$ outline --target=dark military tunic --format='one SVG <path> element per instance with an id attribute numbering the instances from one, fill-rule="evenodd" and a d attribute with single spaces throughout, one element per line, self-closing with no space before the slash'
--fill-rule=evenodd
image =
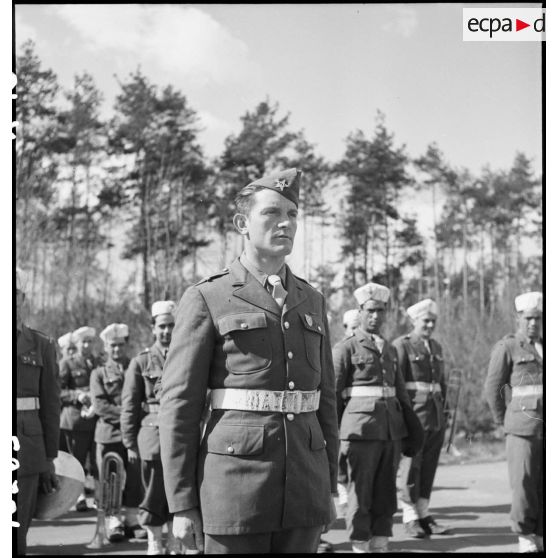
<path id="1" fill-rule="evenodd" d="M 425 391 L 421 389 L 408 389 L 413 408 L 420 420 L 425 432 L 425 440 L 422 450 L 412 458 L 401 460 L 401 497 L 404 502 L 415 504 L 419 498 L 429 499 L 432 489 L 440 454 L 443 444 L 445 432 L 444 402 L 446 390 L 446 383 L 444 373 L 444 361 L 440 344 L 433 339 L 429 340 L 430 351 L 426 346 L 424 340 L 414 333 L 410 333 L 395 340 L 393 344 L 397 352 L 399 365 L 405 382 L 419 382 L 430 385 L 439 384 L 441 391 Z"/>
<path id="2" fill-rule="evenodd" d="M 49 469 L 47 460 L 56 458 L 58 450 L 60 414 L 60 394 L 58 382 L 58 365 L 56 359 L 56 347 L 54 341 L 37 331 L 23 325 L 17 337 L 17 364 L 16 393 L 18 398 L 38 398 L 39 409 L 17 411 L 16 430 L 20 448 L 16 455 L 20 465 L 17 474 L 19 492 L 17 496 L 17 520 L 20 524 L 17 534 L 18 540 L 18 553 L 24 554 L 26 549 L 26 536 L 35 507 L 39 474 Z"/>
<path id="3" fill-rule="evenodd" d="M 513 531 L 519 534 L 527 535 L 534 534 L 542 536 L 544 529 L 543 456 L 543 360 L 534 346 L 524 334 L 518 333 L 506 336 L 493 347 L 485 387 L 485 394 L 496 423 L 503 426 L 506 434 L 506 446 L 509 474 L 512 491 L 511 522 Z M 529 393 L 513 395 L 514 388 L 526 390 L 537 390 L 541 393 Z M 507 403 L 505 386 L 511 386 L 512 396 Z"/>
<path id="4" fill-rule="evenodd" d="M 141 525 L 158 526 L 171 519 L 164 490 L 163 475 L 160 457 L 159 428 L 159 415 L 158 410 L 164 361 L 163 348 L 155 344 L 143 351 L 132 360 L 126 374 L 122 396 L 121 428 L 125 447 L 138 451 L 141 459 L 141 470 L 144 493 L 143 499 L 139 505 L 140 509 L 138 516 Z"/>
<path id="5" fill-rule="evenodd" d="M 348 502 L 346 520 L 350 540 L 366 541 L 372 536 L 392 536 L 393 514 L 397 511 L 396 488 L 396 476 L 401 446 L 401 439 L 407 436 L 407 430 L 401 405 L 411 406 L 398 365 L 396 350 L 386 340 L 381 352 L 370 335 L 359 328 L 349 337 L 341 341 L 334 347 L 333 356 L 335 369 L 338 412 L 340 424 L 341 453 L 345 455 L 348 467 Z M 362 396 L 345 398 L 344 389 L 356 386 L 370 386 L 395 388 L 395 397 Z"/>
<path id="6" fill-rule="evenodd" d="M 96 414 L 99 418 L 96 425 L 95 434 L 97 467 L 101 470 L 103 456 L 109 452 L 115 452 L 122 457 L 126 472 L 126 479 L 122 501 L 124 506 L 136 507 L 141 499 L 141 484 L 139 464 L 132 464 L 128 462 L 127 452 L 122 442 L 122 436 L 120 424 L 120 420 L 124 374 L 130 360 L 124 359 L 120 364 L 110 359 L 104 365 L 92 370 L 90 381 L 90 390 L 92 402 Z"/>
<path id="7" fill-rule="evenodd" d="M 325 302 L 321 294 L 286 268 L 286 300 L 282 311 L 263 285 L 237 259 L 230 269 L 187 290 L 181 301 L 162 380 L 163 387 L 159 420 L 162 459 L 166 492 L 171 513 L 200 506 L 205 533 L 217 535 L 270 532 L 305 527 L 317 527 L 330 522 L 330 493 L 336 490 L 338 440 L 333 371 Z M 213 409 L 200 447 L 200 422 L 204 410 L 207 388 L 230 388 L 276 390 L 321 390 L 320 402 L 318 411 L 295 414 Z"/>

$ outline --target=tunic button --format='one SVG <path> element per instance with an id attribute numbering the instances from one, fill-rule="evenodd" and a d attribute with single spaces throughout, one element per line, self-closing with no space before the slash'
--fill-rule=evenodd
<path id="1" fill-rule="evenodd" d="M 290 413 L 289 412 L 286 416 L 287 420 L 292 421 L 294 420 L 294 414 Z"/>
<path id="2" fill-rule="evenodd" d="M 240 325 L 242 329 L 246 329 L 248 328 L 248 324 L 246 323 L 241 323 L 241 325 Z"/>
<path id="3" fill-rule="evenodd" d="M 523 405 L 522 404 L 521 408 L 523 411 L 526 410 L 526 407 Z"/>
<path id="4" fill-rule="evenodd" d="M 295 385 L 293 381 L 290 381 L 288 385 L 289 389 L 292 390 L 294 389 Z"/>
<path id="5" fill-rule="evenodd" d="M 288 321 L 285 321 L 284 323 L 284 327 L 285 329 L 289 329 L 290 325 Z"/>
<path id="6" fill-rule="evenodd" d="M 386 370 L 384 369 L 382 369 L 382 374 L 386 374 Z"/>
<path id="7" fill-rule="evenodd" d="M 230 454 L 234 453 L 234 447 L 230 446 L 227 447 L 227 452 Z"/>
<path id="8" fill-rule="evenodd" d="M 321 326 L 318 326 L 317 330 L 318 328 L 318 331 L 322 331 L 322 330 Z"/>
<path id="9" fill-rule="evenodd" d="M 293 355 L 294 356 L 292 352 L 290 350 L 287 354 L 287 355 L 289 359 L 293 359 Z"/>

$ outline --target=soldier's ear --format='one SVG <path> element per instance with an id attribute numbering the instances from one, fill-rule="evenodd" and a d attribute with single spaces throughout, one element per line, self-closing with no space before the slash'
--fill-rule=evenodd
<path id="1" fill-rule="evenodd" d="M 240 213 L 236 213 L 233 218 L 233 224 L 235 228 L 239 233 L 244 235 L 248 234 L 247 219 L 246 215 Z"/>

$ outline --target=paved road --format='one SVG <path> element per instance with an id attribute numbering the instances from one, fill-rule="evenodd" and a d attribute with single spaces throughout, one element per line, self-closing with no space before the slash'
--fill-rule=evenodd
<path id="1" fill-rule="evenodd" d="M 404 552 L 516 552 L 516 540 L 510 531 L 508 517 L 510 498 L 506 466 L 504 462 L 481 464 L 439 466 L 436 482 L 437 487 L 433 493 L 431 509 L 439 520 L 452 525 L 453 530 L 451 535 L 433 537 L 429 540 L 409 539 L 404 535 L 399 512 L 395 518 L 394 536 L 389 550 Z M 63 555 L 124 554 L 145 553 L 146 541 L 118 543 L 99 551 L 88 550 L 85 546 L 93 537 L 96 517 L 94 512 L 80 513 L 73 512 L 53 521 L 35 521 L 28 535 L 28 554 Z M 350 546 L 345 540 L 344 520 L 339 517 L 334 528 L 323 537 L 334 545 L 334 552 L 350 552 Z"/>

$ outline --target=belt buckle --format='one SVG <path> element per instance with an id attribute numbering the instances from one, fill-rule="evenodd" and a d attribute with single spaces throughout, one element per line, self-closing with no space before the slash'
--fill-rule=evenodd
<path id="1" fill-rule="evenodd" d="M 430 388 L 430 393 L 433 393 L 434 391 L 434 384 L 432 381 L 430 384 L 429 390 Z"/>

